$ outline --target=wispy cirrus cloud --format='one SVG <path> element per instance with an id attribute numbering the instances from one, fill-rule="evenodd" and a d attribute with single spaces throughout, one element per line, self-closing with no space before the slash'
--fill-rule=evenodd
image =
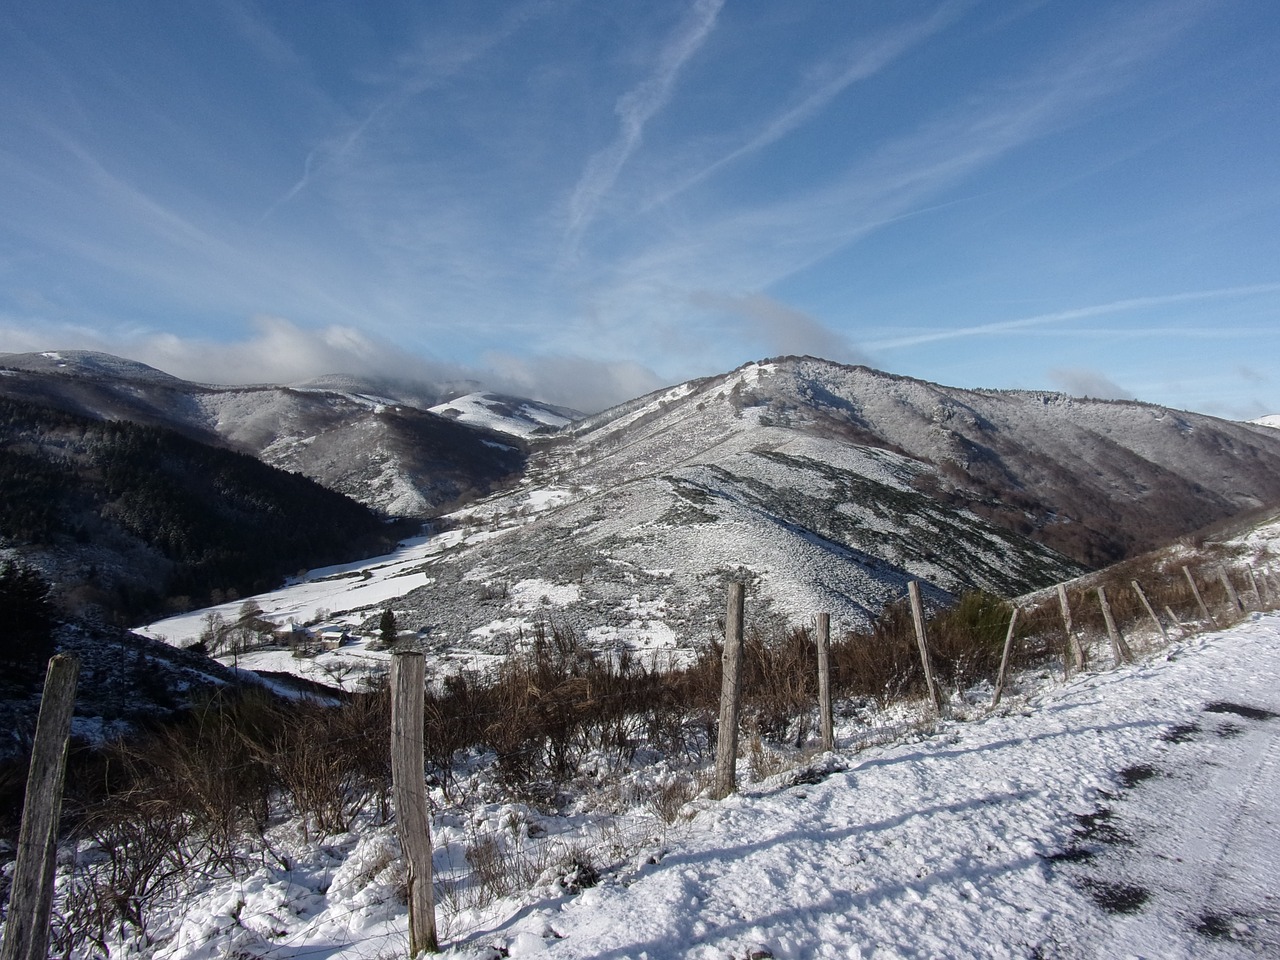
<path id="1" fill-rule="evenodd" d="M 935 342 L 979 336 L 1001 335 L 1016 331 L 1062 324 L 1089 318 L 1199 301 L 1224 300 L 1280 292 L 1280 282 L 1245 286 L 1123 299 L 1116 301 L 1002 321 L 941 330 L 934 330 L 872 341 L 867 344 L 869 349 L 880 350 L 900 349 Z M 1148 334 L 1168 335 L 1171 331 L 1162 328 L 1158 330 L 1147 330 Z M 1103 331 L 1115 335 L 1114 330 Z"/>
<path id="2" fill-rule="evenodd" d="M 697 0 L 660 52 L 653 70 L 645 79 L 618 99 L 615 108 L 619 123 L 617 133 L 612 142 L 589 159 L 568 201 L 565 254 L 570 257 L 574 254 L 582 237 L 630 157 L 642 140 L 645 126 L 668 102 L 682 67 L 699 49 L 712 30 L 724 0 Z"/>
<path id="3" fill-rule="evenodd" d="M 345 109 L 332 104 L 333 111 L 346 114 L 345 120 L 326 137 L 307 151 L 299 179 L 267 207 L 259 221 L 265 221 L 309 187 L 316 176 L 342 170 L 361 155 L 368 139 L 381 124 L 386 123 L 414 99 L 429 91 L 440 88 L 494 52 L 530 22 L 555 10 L 557 5 L 546 0 L 526 0 L 504 9 L 501 15 L 483 29 L 469 32 L 444 33 L 426 29 L 382 71 L 367 77 L 365 82 L 372 93 L 369 99 Z"/>
<path id="4" fill-rule="evenodd" d="M 826 185 L 767 201 L 720 207 L 680 223 L 678 231 L 635 252 L 631 259 L 612 268 L 618 284 L 631 290 L 667 286 L 729 290 L 764 289 L 824 259 L 842 247 L 935 203 L 944 192 L 1024 145 L 1076 123 L 1132 81 L 1137 73 L 1204 13 L 1201 2 L 1143 8 L 1132 15 L 1120 16 L 1038 61 L 1036 67 L 1023 76 L 966 98 L 961 104 L 850 163 Z"/>
<path id="5" fill-rule="evenodd" d="M 852 44 L 842 57 L 818 65 L 809 70 L 805 84 L 793 94 L 791 102 L 757 129 L 743 142 L 663 192 L 652 204 L 668 202 L 738 160 L 755 153 L 782 139 L 817 116 L 838 96 L 856 83 L 874 76 L 910 50 L 929 39 L 958 19 L 971 2 L 957 0 L 943 5 L 927 18 L 888 31 L 880 36 Z"/>

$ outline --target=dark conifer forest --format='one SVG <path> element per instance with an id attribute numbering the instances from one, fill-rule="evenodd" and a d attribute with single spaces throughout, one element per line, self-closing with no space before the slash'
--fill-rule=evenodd
<path id="1" fill-rule="evenodd" d="M 91 606 L 125 620 L 137 620 L 179 607 L 265 590 L 302 568 L 337 562 L 387 547 L 398 534 L 369 509 L 298 474 L 277 470 L 247 455 L 207 445 L 162 428 L 121 421 L 101 421 L 21 401 L 0 400 L 0 539 L 57 567 L 62 601 L 74 608 Z"/>

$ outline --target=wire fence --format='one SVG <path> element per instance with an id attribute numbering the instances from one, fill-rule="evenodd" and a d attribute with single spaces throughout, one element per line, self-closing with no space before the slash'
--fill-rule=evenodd
<path id="1" fill-rule="evenodd" d="M 703 785 L 697 778 L 715 741 L 708 717 L 686 713 L 683 719 L 701 765 L 653 788 L 648 798 L 636 793 L 625 814 L 599 818 L 588 833 L 530 836 L 530 820 L 445 838 L 436 848 L 438 915 L 443 936 L 450 941 L 467 940 L 489 928 L 494 903 L 539 883 L 551 883 L 577 869 L 617 863 L 644 850 L 679 840 L 683 800 L 692 799 Z M 1113 570 L 1066 585 L 1072 615 L 1065 619 L 1052 592 L 1023 598 L 1022 667 L 1058 667 L 1064 680 L 1082 668 L 1072 662 L 1069 645 L 1073 631 L 1095 669 L 1105 659 L 1108 641 L 1100 606 L 1090 599 L 1100 585 L 1111 592 L 1117 628 L 1129 634 L 1139 655 L 1146 655 L 1204 629 L 1222 627 L 1254 610 L 1275 609 L 1280 596 L 1274 564 L 1204 569 L 1196 577 L 1181 567 Z M 272 878 L 308 891 L 300 897 L 249 913 L 242 907 L 226 914 L 226 923 L 214 917 L 206 934 L 210 942 L 243 938 L 242 954 L 275 960 L 320 955 L 367 944 L 377 952 L 388 936 L 359 933 L 371 905 L 328 907 L 303 921 L 300 902 L 325 897 L 325 891 L 307 885 L 315 875 L 279 866 L 269 869 Z M 531 697 L 515 707 L 534 714 L 562 709 L 569 724 L 600 715 L 619 718 L 610 708 L 635 706 L 636 689 L 611 690 L 608 670 L 586 683 L 570 669 L 562 684 L 565 702 L 550 698 L 559 687 L 527 690 Z M 866 703 L 866 713 L 880 720 L 846 730 L 837 748 L 848 753 L 928 727 L 913 711 L 928 713 L 920 686 L 904 679 L 891 685 L 896 713 L 883 709 L 891 703 L 886 689 L 878 710 Z M 194 884 L 188 875 L 153 893 L 145 907 L 157 916 L 220 885 L 243 882 L 238 862 L 214 859 Z M 94 935 L 71 929 L 78 915 L 65 909 L 68 893 L 101 879 L 101 865 L 79 860 L 78 873 L 63 884 L 61 945 L 88 944 Z M 476 696 L 462 714 L 475 749 L 487 727 L 510 721 L 513 707 Z M 363 812 L 367 826 L 387 825 L 390 811 L 372 780 L 349 797 L 353 821 Z M 389 739 L 385 725 L 327 737 L 324 750 L 336 756 L 347 746 L 369 751 Z M 894 638 L 904 627 L 901 612 L 890 611 L 870 630 L 842 640 L 845 651 Z M 553 749 L 546 741 L 528 741 L 506 751 L 486 747 L 476 760 L 497 769 L 528 759 L 531 748 L 548 755 Z M 258 754 L 220 767 L 217 776 L 234 780 L 237 774 L 261 771 L 272 758 L 260 749 Z M 964 720 L 985 715 L 982 706 L 965 700 L 958 680 L 947 709 Z M 450 804 L 447 770 L 435 769 L 437 816 L 469 808 Z M 274 814 L 281 817 L 292 802 L 278 781 L 271 785 Z M 97 928 L 128 937 L 129 918 L 117 916 Z M 563 666 L 587 666 L 573 649 L 561 651 Z M 1146 581 L 1146 595 L 1123 592 L 1140 574 Z M 172 853 L 176 860 L 194 863 L 199 854 L 189 849 Z M 605 749 L 602 739 L 580 744 L 586 752 Z M 661 681 L 642 672 L 643 683 L 662 687 Z M 654 813 L 636 813 L 637 802 L 649 804 Z M 847 683 L 837 692 L 849 697 L 857 686 Z M 816 715 L 817 705 L 810 699 L 802 709 Z M 433 722 L 459 722 L 438 712 Z M 400 895 L 393 883 L 385 892 L 388 898 Z M 269 852 L 258 850 L 265 870 Z M 805 753 L 792 748 L 791 761 Z M 236 843 L 253 842 L 241 833 Z M 953 669 L 952 679 L 966 675 Z"/>

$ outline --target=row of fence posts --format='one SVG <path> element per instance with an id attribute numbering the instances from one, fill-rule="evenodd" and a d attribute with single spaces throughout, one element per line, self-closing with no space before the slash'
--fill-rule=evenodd
<path id="1" fill-rule="evenodd" d="M 722 659 L 722 684 L 713 797 L 721 800 L 735 791 L 743 629 L 744 586 L 739 583 L 729 583 L 725 625 L 725 638 Z M 830 614 L 821 612 L 817 617 L 816 643 L 818 670 L 818 698 L 821 750 L 835 749 L 829 662 Z M 919 582 L 908 582 L 908 595 L 917 645 L 930 702 L 935 714 L 942 715 L 944 704 L 941 687 L 934 677 Z M 1116 666 L 1134 661 L 1134 654 L 1115 619 L 1104 586 L 1094 587 Z M 1087 668 L 1087 653 L 1079 632 L 1075 630 L 1065 582 L 1056 587 L 1065 632 L 1067 655 L 1077 671 Z M 998 707 L 1006 684 L 1020 610 L 1016 604 L 1012 606 L 991 704 Z M 1169 640 L 1168 629 L 1157 614 L 1137 579 L 1129 581 L 1133 591 L 1165 643 Z M 1216 570 L 1232 611 L 1243 613 L 1246 608 L 1223 565 Z M 1210 626 L 1220 626 L 1218 619 L 1212 616 L 1188 566 L 1182 568 L 1203 617 Z M 1260 581 L 1251 566 L 1245 568 L 1259 607 L 1264 604 L 1263 589 L 1266 573 Z M 1181 620 L 1166 606 L 1171 623 L 1181 625 Z"/>
<path id="2" fill-rule="evenodd" d="M 45 960 L 52 903 L 57 834 L 79 663 L 74 656 L 57 655 L 49 661 L 29 770 L 4 939 L 0 946 L 0 960 Z M 392 702 L 391 719 L 392 788 L 399 836 L 408 866 L 410 956 L 438 950 L 433 897 L 432 845 L 424 774 L 425 662 L 422 653 L 409 651 L 393 654 L 391 674 Z M 729 583 L 722 665 L 721 699 L 713 794 L 719 800 L 735 792 L 744 626 L 745 586 Z M 829 659 L 830 615 L 822 612 L 816 619 L 820 747 L 827 752 L 835 747 Z M 944 710 L 941 689 L 933 676 L 919 586 L 914 580 L 907 587 L 918 648 L 932 707 L 939 715 Z M 1095 587 L 1116 665 L 1133 661 L 1133 653 L 1113 617 L 1104 586 Z M 1087 667 L 1086 651 L 1074 627 L 1065 583 L 1056 587 L 1069 655 L 1077 670 Z M 1020 608 L 1012 607 L 991 706 L 999 705 L 1005 683 Z M 1218 627 L 1188 566 L 1181 567 L 1205 623 Z M 1167 641 L 1169 633 L 1136 579 L 1130 585 L 1161 636 Z M 1247 609 L 1224 567 L 1216 569 L 1233 612 L 1242 613 Z M 1265 603 L 1263 592 L 1277 589 L 1250 567 L 1246 569 L 1258 607 Z M 1174 625 L 1182 622 L 1167 605 L 1164 610 Z"/>

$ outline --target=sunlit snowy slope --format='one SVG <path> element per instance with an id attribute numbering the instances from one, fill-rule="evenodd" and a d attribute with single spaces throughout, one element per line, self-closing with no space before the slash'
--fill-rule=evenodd
<path id="1" fill-rule="evenodd" d="M 465 816 L 444 802 L 432 821 L 440 877 L 470 869 L 463 855 L 479 831 L 501 832 L 514 822 L 530 849 L 578 850 L 601 868 L 601 883 L 581 892 L 566 889 L 552 868 L 530 889 L 476 908 L 446 898 L 437 913 L 449 955 L 474 960 L 498 957 L 611 958 L 940 958 L 1237 958 L 1273 956 L 1280 950 L 1280 842 L 1273 800 L 1280 787 L 1280 616 L 1258 613 L 1232 629 L 1177 641 L 1124 668 L 1074 676 L 1025 675 L 998 712 L 968 706 L 969 721 L 949 720 L 889 745 L 862 748 L 864 730 L 846 718 L 839 723 L 836 750 L 796 770 L 741 785 L 741 793 L 719 803 L 700 798 L 684 809 L 690 819 L 667 825 L 643 808 L 556 817 L 518 804 L 482 803 Z M 247 956 L 373 958 L 404 949 L 407 916 L 398 895 L 394 827 L 383 824 L 309 844 L 282 825 L 270 834 L 273 853 L 234 881 L 198 890 L 170 915 L 153 919 L 157 958 L 197 960 L 237 949 Z M 1275 528 L 1255 547 L 1268 552 Z"/>
<path id="2" fill-rule="evenodd" d="M 518 488 L 472 504 L 444 518 L 429 538 L 402 554 L 261 599 L 270 617 L 346 624 L 369 635 L 385 607 L 440 661 L 499 656 L 545 621 L 569 625 L 601 649 L 683 652 L 717 635 L 728 579 L 748 584 L 748 619 L 759 630 L 806 623 L 818 612 L 831 612 L 837 630 L 867 623 L 918 579 L 931 605 L 974 587 L 1008 596 L 1055 583 L 1083 569 L 1071 557 L 1124 555 L 1280 496 L 1280 437 L 1265 429 L 1142 404 L 1079 400 L 1055 394 L 957 390 L 803 357 L 747 365 L 725 376 L 684 384 L 574 423 L 535 448 Z M 183 643 L 199 635 L 200 613 L 154 625 L 152 631 Z"/>

